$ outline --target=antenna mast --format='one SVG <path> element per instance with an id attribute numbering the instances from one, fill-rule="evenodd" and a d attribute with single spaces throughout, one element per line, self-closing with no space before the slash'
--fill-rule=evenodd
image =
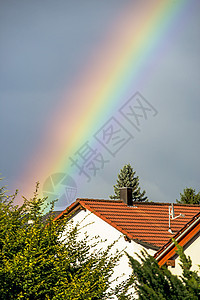
<path id="1" fill-rule="evenodd" d="M 171 228 L 171 220 L 177 219 L 177 218 L 181 217 L 185 217 L 185 216 L 184 214 L 180 214 L 175 217 L 174 208 L 173 202 L 170 207 L 169 205 L 169 227 L 168 232 L 172 234 L 173 234 L 173 232 Z"/>

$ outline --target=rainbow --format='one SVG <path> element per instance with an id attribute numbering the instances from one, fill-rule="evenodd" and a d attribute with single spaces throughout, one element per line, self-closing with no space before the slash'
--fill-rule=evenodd
<path id="1" fill-rule="evenodd" d="M 120 14 L 106 34 L 105 38 L 98 46 L 95 52 L 91 53 L 85 67 L 79 74 L 69 90 L 67 90 L 59 101 L 57 108 L 49 122 L 44 129 L 44 140 L 40 141 L 38 147 L 35 151 L 35 155 L 31 157 L 30 164 L 24 172 L 20 181 L 24 183 L 21 189 L 24 195 L 28 197 L 33 194 L 35 180 L 43 184 L 48 176 L 55 173 L 64 173 L 72 175 L 72 177 L 77 176 L 77 169 L 73 167 L 69 159 L 86 141 L 90 140 L 92 136 L 108 119 L 120 105 L 121 101 L 125 101 L 131 94 L 137 90 L 137 83 L 148 80 L 148 72 L 146 65 L 152 55 L 160 55 L 159 50 L 165 41 L 168 32 L 176 23 L 185 11 L 186 7 L 186 1 L 182 0 L 175 1 L 169 0 L 154 0 L 152 1 L 133 1 L 130 5 L 126 4 L 124 10 Z M 62 192 L 58 190 L 54 193 L 58 195 Z"/>

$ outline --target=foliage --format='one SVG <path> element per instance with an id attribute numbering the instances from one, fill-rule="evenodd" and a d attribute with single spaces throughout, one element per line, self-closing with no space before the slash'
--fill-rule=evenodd
<path id="1" fill-rule="evenodd" d="M 138 255 L 139 261 L 127 254 L 133 271 L 132 276 L 131 276 L 127 285 L 135 287 L 136 293 L 139 299 L 146 300 L 146 299 L 159 300 L 173 300 L 182 299 L 189 300 L 194 299 L 199 299 L 200 295 L 200 278 L 196 272 L 190 270 L 191 266 L 191 261 L 189 257 L 187 258 L 184 253 L 182 247 L 177 245 L 178 250 L 177 251 L 180 257 L 181 265 L 183 271 L 181 277 L 174 275 L 164 266 L 160 267 L 157 261 L 145 251 L 142 251 L 142 255 Z"/>
<path id="2" fill-rule="evenodd" d="M 132 197 L 134 201 L 147 201 L 147 197 L 145 195 L 145 191 L 141 192 L 140 190 L 139 183 L 139 177 L 137 176 L 135 171 L 133 171 L 133 169 L 130 164 L 127 164 L 121 169 L 119 175 L 118 173 L 118 178 L 117 183 L 118 184 L 114 185 L 114 193 L 113 197 L 111 194 L 110 199 L 120 199 L 120 191 L 119 189 L 123 187 L 130 187 L 133 189 L 132 193 Z"/>
<path id="3" fill-rule="evenodd" d="M 71 300 L 86 299 L 111 299 L 111 294 L 109 291 L 111 278 L 114 266 L 117 264 L 120 255 L 116 253 L 112 255 L 110 251 L 113 245 L 111 245 L 104 250 L 101 247 L 95 248 L 100 241 L 96 240 L 91 242 L 87 236 L 80 240 L 79 236 L 79 225 L 75 226 L 70 222 L 64 218 L 59 222 L 53 221 L 53 203 L 51 203 L 48 218 L 44 221 L 43 212 L 44 203 L 45 199 L 38 199 L 37 188 L 38 190 L 38 184 L 32 200 L 24 199 L 24 203 L 21 207 L 14 205 L 13 201 L 16 195 L 11 197 L 6 195 L 3 188 L 0 189 L 0 300 L 15 299 L 38 300 L 49 299 L 54 300 L 67 299 Z"/>
<path id="4" fill-rule="evenodd" d="M 180 193 L 180 200 L 176 200 L 177 203 L 188 204 L 200 204 L 200 192 L 196 194 L 195 191 L 195 189 L 191 188 L 185 188 L 183 194 Z"/>
<path id="5" fill-rule="evenodd" d="M 176 244 L 177 250 L 177 254 L 179 255 L 180 259 L 180 264 L 182 268 L 183 272 L 182 276 L 182 280 L 186 287 L 193 297 L 192 299 L 199 299 L 200 297 L 200 277 L 196 271 L 191 271 L 192 263 L 191 259 L 188 255 L 188 258 L 184 253 L 183 248 L 175 241 L 173 242 Z"/>

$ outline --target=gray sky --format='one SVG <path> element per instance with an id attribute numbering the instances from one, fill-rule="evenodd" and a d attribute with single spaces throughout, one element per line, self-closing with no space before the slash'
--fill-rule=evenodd
<path id="1" fill-rule="evenodd" d="M 4 183 L 12 190 L 18 187 L 21 172 L 31 159 L 43 134 L 43 129 L 51 118 L 64 91 L 66 92 L 97 46 L 103 39 L 108 29 L 113 25 L 114 21 L 131 1 L 114 0 L 104 1 L 44 1 L 0 0 L 0 124 L 1 136 L 0 159 L 0 172 L 5 179 Z M 151 117 L 143 123 L 141 132 L 135 132 L 135 138 L 122 148 L 116 157 L 110 157 L 110 161 L 90 182 L 80 187 L 77 192 L 78 197 L 106 198 L 114 192 L 112 187 L 115 183 L 120 169 L 127 163 L 131 163 L 140 179 L 141 186 L 145 189 L 151 201 L 172 202 L 176 199 L 186 186 L 200 190 L 199 184 L 200 172 L 199 163 L 200 143 L 199 139 L 200 125 L 199 113 L 200 109 L 199 97 L 200 93 L 199 75 L 200 69 L 199 61 L 200 45 L 200 2 L 193 0 L 180 20 L 167 32 L 158 53 L 156 50 L 146 63 L 146 69 L 149 70 L 145 81 L 139 80 L 132 87 L 133 94 L 138 90 L 156 109 L 158 113 L 155 117 Z M 130 124 L 125 123 L 127 130 L 131 130 Z M 57 206 L 65 208 L 64 202 Z M 122 99 L 121 104 L 125 103 L 127 99 Z M 114 111 L 112 116 L 117 117 Z"/>

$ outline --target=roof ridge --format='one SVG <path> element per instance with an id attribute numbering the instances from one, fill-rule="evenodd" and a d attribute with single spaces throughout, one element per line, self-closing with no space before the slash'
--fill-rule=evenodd
<path id="1" fill-rule="evenodd" d="M 146 205 L 158 205 L 167 206 L 174 204 L 172 205 L 176 206 L 200 207 L 200 205 L 198 204 L 185 204 L 181 203 L 165 202 L 148 202 L 134 201 L 133 204 Z M 77 198 L 76 202 L 77 201 L 91 201 L 102 202 L 119 203 L 123 203 L 123 201 L 119 199 L 116 200 L 108 199 L 86 198 Z"/>
<path id="2" fill-rule="evenodd" d="M 104 201 L 108 202 L 113 203 L 119 202 L 118 203 L 124 202 L 123 201 L 119 199 L 120 200 L 114 200 L 110 199 L 112 200 L 106 199 L 101 199 L 87 198 L 77 198 L 78 201 L 93 201 L 106 202 Z"/>

